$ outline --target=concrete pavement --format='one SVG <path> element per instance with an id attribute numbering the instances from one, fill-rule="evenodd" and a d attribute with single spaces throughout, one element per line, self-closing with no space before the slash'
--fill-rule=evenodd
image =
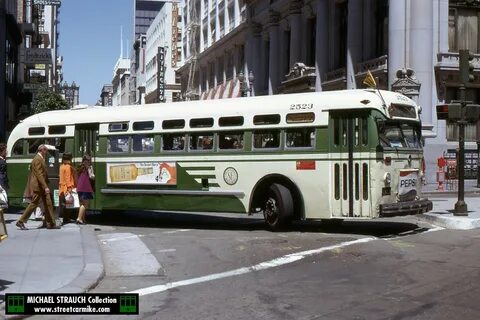
<path id="1" fill-rule="evenodd" d="M 465 192 L 464 199 L 467 205 L 468 215 L 466 216 L 456 216 L 453 211 L 454 211 L 455 204 L 458 200 L 458 192 L 456 189 L 452 190 L 438 190 L 438 186 L 435 184 L 430 184 L 423 187 L 423 196 L 428 197 L 433 203 L 433 210 L 427 214 L 418 215 L 419 219 L 438 226 L 449 229 L 453 229 L 464 230 L 478 228 L 480 227 L 480 188 L 477 188 L 477 180 L 465 180 L 464 188 Z"/>
<path id="2" fill-rule="evenodd" d="M 79 226 L 73 223 L 65 225 L 60 229 L 36 229 L 42 222 L 30 220 L 26 225 L 30 230 L 19 230 L 15 225 L 15 221 L 19 218 L 19 214 L 5 213 L 5 220 L 7 224 L 8 238 L 0 243 L 0 319 L 5 316 L 5 293 L 63 292 L 76 293 L 85 292 L 96 285 L 104 273 L 104 268 L 100 248 L 92 226 Z"/>
<path id="3" fill-rule="evenodd" d="M 15 222 L 19 217 L 19 213 L 4 213 L 9 237 L 0 243 L 0 320 L 5 316 L 4 293 L 61 292 L 78 293 L 85 292 L 96 285 L 104 275 L 104 266 L 98 240 L 92 225 L 80 226 L 73 224 L 69 224 L 57 230 L 35 229 L 42 222 L 30 220 L 26 226 L 31 229 L 24 231 L 16 229 Z M 458 217 L 453 215 L 452 210 L 457 200 L 456 191 L 439 192 L 434 186 L 426 186 L 424 194 L 433 201 L 433 211 L 427 214 L 417 215 L 418 218 L 432 224 L 451 229 L 471 229 L 480 227 L 480 189 L 476 188 L 476 181 L 467 181 L 465 187 L 466 195 L 465 200 L 468 206 L 469 214 L 465 217 Z"/>

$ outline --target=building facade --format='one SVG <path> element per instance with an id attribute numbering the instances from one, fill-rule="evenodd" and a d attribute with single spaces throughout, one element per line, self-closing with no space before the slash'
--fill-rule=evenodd
<path id="1" fill-rule="evenodd" d="M 158 14 L 165 5 L 165 1 L 159 0 L 134 0 L 134 30 L 133 49 L 130 59 L 131 63 L 130 68 L 129 89 L 130 91 L 128 104 L 139 104 L 145 102 L 146 70 L 145 62 L 146 36 L 147 31 Z"/>
<path id="2" fill-rule="evenodd" d="M 104 106 L 112 106 L 113 104 L 113 86 L 110 84 L 105 84 L 102 89 L 100 97 L 100 101 L 99 105 Z"/>
<path id="3" fill-rule="evenodd" d="M 400 90 L 413 98 L 422 106 L 422 132 L 425 139 L 425 154 L 428 182 L 434 182 L 437 160 L 443 153 L 456 148 L 456 142 L 446 140 L 456 132 L 454 127 L 436 119 L 435 105 L 458 98 L 458 50 L 465 47 L 478 54 L 479 1 L 443 0 L 310 0 L 278 0 L 274 1 L 256 0 L 186 0 L 183 12 L 184 33 L 183 44 L 183 65 L 178 72 L 181 79 L 182 95 L 187 99 L 212 99 L 236 97 L 244 94 L 245 85 L 255 95 L 364 88 L 363 80 L 369 70 L 375 76 L 379 88 Z M 467 95 L 470 100 L 478 102 L 479 76 Z M 466 147 L 476 149 L 474 138 Z M 471 136 L 476 135 L 473 127 L 466 130 Z"/>
<path id="4" fill-rule="evenodd" d="M 61 0 L 1 0 L 0 5 L 0 62 L 0 118 L 0 140 L 5 140 L 9 133 L 20 120 L 29 115 L 36 93 L 40 87 L 48 87 L 58 91 L 58 85 L 62 80 L 62 62 L 58 54 L 58 39 L 59 35 L 58 26 Z"/>
<path id="5" fill-rule="evenodd" d="M 130 59 L 120 57 L 117 62 L 114 68 L 112 82 L 112 106 L 128 105 L 130 101 L 130 89 L 129 85 L 130 71 Z"/>
<path id="6" fill-rule="evenodd" d="M 146 36 L 145 67 L 146 71 L 145 92 L 145 103 L 170 102 L 179 100 L 180 94 L 180 85 L 175 83 L 175 74 L 181 60 L 181 52 L 182 48 L 181 41 L 181 29 L 179 26 L 180 21 L 179 6 L 175 3 L 165 3 L 147 31 Z"/>

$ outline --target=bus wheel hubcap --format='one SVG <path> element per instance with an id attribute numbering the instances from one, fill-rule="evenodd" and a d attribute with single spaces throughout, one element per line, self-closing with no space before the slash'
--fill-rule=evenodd
<path id="1" fill-rule="evenodd" d="M 266 203 L 265 210 L 266 215 L 269 217 L 275 216 L 277 212 L 277 209 L 275 200 L 271 198 L 269 198 Z"/>

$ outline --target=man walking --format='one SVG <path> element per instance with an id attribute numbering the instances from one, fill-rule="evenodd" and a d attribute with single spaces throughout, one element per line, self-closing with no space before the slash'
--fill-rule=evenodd
<path id="1" fill-rule="evenodd" d="M 37 148 L 37 154 L 31 162 L 30 177 L 30 185 L 33 195 L 30 203 L 22 215 L 16 223 L 16 226 L 22 230 L 28 230 L 25 224 L 29 217 L 39 204 L 40 200 L 43 201 L 45 209 L 45 220 L 42 226 L 48 229 L 59 229 L 55 224 L 55 220 L 53 214 L 53 207 L 51 195 L 48 186 L 47 166 L 45 160 L 48 150 L 46 146 L 43 144 Z"/>

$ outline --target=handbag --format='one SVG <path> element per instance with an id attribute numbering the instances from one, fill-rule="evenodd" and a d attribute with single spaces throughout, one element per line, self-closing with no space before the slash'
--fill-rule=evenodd
<path id="1" fill-rule="evenodd" d="M 1 188 L 0 195 L 0 208 L 4 209 L 7 208 L 8 208 L 8 196 L 6 190 L 4 188 L 0 187 Z"/>
<path id="2" fill-rule="evenodd" d="M 80 206 L 78 194 L 77 192 L 72 191 L 72 192 L 65 195 L 65 207 L 68 208 L 79 208 Z"/>
<path id="3" fill-rule="evenodd" d="M 74 197 L 73 197 L 72 193 L 66 193 L 65 198 L 65 204 L 66 206 L 71 205 L 73 205 L 74 201 Z"/>

